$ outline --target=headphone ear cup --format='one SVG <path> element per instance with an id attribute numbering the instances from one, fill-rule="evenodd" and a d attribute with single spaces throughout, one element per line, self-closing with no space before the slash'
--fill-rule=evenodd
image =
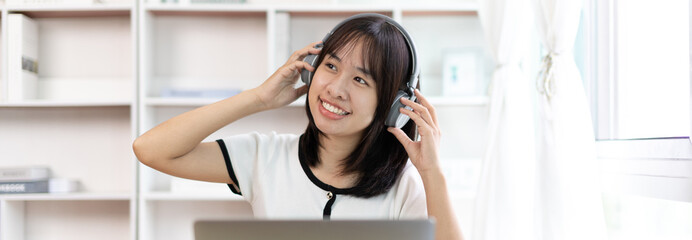
<path id="1" fill-rule="evenodd" d="M 402 97 L 408 99 L 412 98 L 404 90 L 399 90 L 391 106 L 384 124 L 389 127 L 395 127 L 400 129 L 409 121 L 410 117 L 406 115 L 401 113 L 399 109 L 403 107 L 407 109 L 412 110 L 411 108 L 403 104 L 400 100 Z"/>
<path id="2" fill-rule="evenodd" d="M 314 75 L 314 72 L 311 72 L 304 68 L 301 72 L 301 79 L 305 84 L 309 86 L 312 79 Z M 307 63 L 313 67 L 316 68 L 317 63 L 318 55 L 309 54 L 302 60 Z"/>

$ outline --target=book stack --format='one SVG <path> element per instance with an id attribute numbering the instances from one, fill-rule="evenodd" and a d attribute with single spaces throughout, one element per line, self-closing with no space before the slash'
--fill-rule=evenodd
<path id="1" fill-rule="evenodd" d="M 23 168 L 0 168 L 0 194 L 42 193 L 59 193 L 74 192 L 78 190 L 78 181 L 70 179 L 50 178 L 50 170 L 46 167 L 25 167 Z"/>

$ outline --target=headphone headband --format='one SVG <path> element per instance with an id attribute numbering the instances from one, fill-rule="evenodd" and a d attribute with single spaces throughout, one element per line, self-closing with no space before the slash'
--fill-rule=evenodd
<path id="1" fill-rule="evenodd" d="M 417 54 L 416 50 L 415 45 L 412 39 L 405 29 L 398 23 L 393 19 L 385 15 L 374 13 L 361 13 L 349 17 L 339 23 L 323 38 L 322 43 L 326 42 L 333 34 L 336 30 L 347 22 L 353 19 L 367 17 L 373 17 L 380 18 L 384 19 L 387 23 L 393 26 L 403 35 L 408 47 L 411 58 L 412 69 L 411 73 L 410 78 L 407 82 L 406 90 L 413 94 L 413 90 L 416 86 L 418 81 L 418 76 L 420 73 L 420 69 L 417 62 Z"/>

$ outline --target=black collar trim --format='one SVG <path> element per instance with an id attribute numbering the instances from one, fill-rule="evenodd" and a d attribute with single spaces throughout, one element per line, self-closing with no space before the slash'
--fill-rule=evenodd
<path id="1" fill-rule="evenodd" d="M 334 194 L 353 194 L 357 191 L 356 187 L 346 188 L 337 188 L 323 182 L 316 177 L 313 173 L 304 156 L 303 149 L 299 147 L 298 156 L 299 154 L 299 160 L 303 170 L 311 182 L 323 190 L 331 192 Z M 299 141 L 303 141 L 302 136 Z"/>

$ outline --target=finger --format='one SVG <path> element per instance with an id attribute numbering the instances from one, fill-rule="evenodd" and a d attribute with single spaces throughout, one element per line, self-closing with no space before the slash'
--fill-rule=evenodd
<path id="1" fill-rule="evenodd" d="M 404 108 L 400 108 L 400 112 L 410 117 L 418 127 L 419 133 L 422 136 L 427 136 L 432 135 L 433 131 L 429 123 L 424 120 L 420 115 L 408 109 Z"/>
<path id="2" fill-rule="evenodd" d="M 406 149 L 407 146 L 411 143 L 413 143 L 413 141 L 407 136 L 405 132 L 398 128 L 390 127 L 387 130 L 394 135 L 397 139 L 404 147 Z"/>
<path id="3" fill-rule="evenodd" d="M 417 89 L 415 89 L 415 95 L 422 105 L 426 107 L 430 113 L 430 114 L 435 126 L 439 126 L 437 117 L 436 110 L 434 107 L 422 93 Z"/>
<path id="4" fill-rule="evenodd" d="M 296 51 L 295 51 L 289 59 L 289 63 L 291 61 L 296 61 L 300 60 L 301 61 L 309 54 L 318 54 L 321 50 L 321 48 L 317 48 L 317 45 L 322 43 L 322 41 L 319 41 L 311 43 L 303 48 Z"/>
<path id="5" fill-rule="evenodd" d="M 303 48 L 305 55 L 310 54 L 317 54 L 320 52 L 322 45 L 322 41 L 319 41 L 311 43 L 310 44 Z M 302 57 L 304 57 L 303 55 Z"/>
<path id="6" fill-rule="evenodd" d="M 304 48 L 317 48 L 319 44 L 320 46 L 322 43 L 321 39 L 320 41 L 318 41 L 311 43 Z"/>
<path id="7" fill-rule="evenodd" d="M 316 69 L 307 63 L 300 61 L 295 61 L 291 63 L 288 63 L 278 70 L 277 73 L 284 79 L 289 79 L 294 80 L 294 78 L 298 77 L 300 73 L 303 69 L 307 69 L 309 71 L 313 71 Z"/>
<path id="8" fill-rule="evenodd" d="M 323 44 L 321 40 L 320 41 L 314 42 L 309 45 L 306 47 L 309 53 L 312 54 L 319 54 L 320 50 L 321 51 Z"/>
<path id="9" fill-rule="evenodd" d="M 412 101 L 406 98 L 401 97 L 401 101 L 402 103 L 412 108 L 416 114 L 421 116 L 423 120 L 429 124 L 433 125 L 435 124 L 427 108 L 424 106 L 418 103 Z"/>
<path id="10" fill-rule="evenodd" d="M 314 72 L 316 68 L 307 63 L 302 61 L 294 61 L 293 64 L 288 65 L 289 69 L 291 72 L 298 71 L 304 69 L 305 69 L 312 72 Z"/>

